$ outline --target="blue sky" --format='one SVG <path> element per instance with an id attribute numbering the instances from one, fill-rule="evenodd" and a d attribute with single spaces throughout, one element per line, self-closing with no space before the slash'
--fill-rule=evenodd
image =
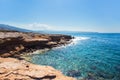
<path id="1" fill-rule="evenodd" d="M 17 26 L 23 28 L 35 30 L 58 30 L 77 31 L 84 31 L 103 32 L 120 32 L 120 0 L 0 0 L 0 23 L 3 24 L 7 24 Z"/>

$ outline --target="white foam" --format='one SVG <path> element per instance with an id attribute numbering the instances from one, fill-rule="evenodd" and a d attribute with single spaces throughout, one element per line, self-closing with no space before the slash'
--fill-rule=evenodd
<path id="1" fill-rule="evenodd" d="M 83 40 L 87 40 L 91 38 L 89 37 L 74 37 L 76 38 L 72 39 L 72 43 L 70 44 L 77 44 L 77 42 Z"/>
<path id="2" fill-rule="evenodd" d="M 72 40 L 77 41 L 82 40 L 86 40 L 90 38 L 91 37 L 76 37 Z"/>
<path id="3" fill-rule="evenodd" d="M 79 41 L 86 40 L 90 39 L 90 37 L 74 37 L 76 38 L 72 39 L 70 44 L 64 45 L 59 47 L 55 47 L 54 49 L 61 48 L 66 48 L 68 46 L 76 45 Z"/>

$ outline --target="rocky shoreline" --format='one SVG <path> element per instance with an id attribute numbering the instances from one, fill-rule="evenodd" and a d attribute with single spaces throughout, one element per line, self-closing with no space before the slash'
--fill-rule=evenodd
<path id="1" fill-rule="evenodd" d="M 61 72 L 56 70 L 53 68 L 49 66 L 42 66 L 33 64 L 26 61 L 21 58 L 21 54 L 26 53 L 33 52 L 37 50 L 50 49 L 54 47 L 59 46 L 64 44 L 68 44 L 72 38 L 72 37 L 68 35 L 64 35 L 56 34 L 57 35 L 45 34 L 32 33 L 14 32 L 0 32 L 0 80 L 75 80 L 75 79 L 70 77 L 64 76 Z"/>
<path id="2" fill-rule="evenodd" d="M 61 35 L 57 34 L 57 35 L 44 34 L 30 33 L 14 32 L 0 32 L 0 56 L 3 57 L 11 57 L 19 55 L 24 52 L 29 53 L 27 52 L 32 52 L 36 50 L 43 49 L 47 48 L 50 49 L 54 47 L 59 46 L 64 44 L 68 44 L 69 42 L 72 38 L 71 36 L 65 35 Z"/>

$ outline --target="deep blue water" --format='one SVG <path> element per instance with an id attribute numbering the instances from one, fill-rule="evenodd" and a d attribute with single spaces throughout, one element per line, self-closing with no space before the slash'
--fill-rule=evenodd
<path id="1" fill-rule="evenodd" d="M 35 63 L 36 64 L 53 66 L 55 68 L 61 71 L 66 75 L 74 77 L 78 79 L 79 80 L 120 80 L 120 34 L 106 33 L 77 33 L 73 32 L 75 33 L 67 33 L 69 34 L 75 37 L 75 38 L 71 44 L 53 49 L 43 54 L 36 54 L 28 56 L 31 57 L 31 62 Z M 66 33 L 65 33 L 63 34 L 68 34 Z"/>

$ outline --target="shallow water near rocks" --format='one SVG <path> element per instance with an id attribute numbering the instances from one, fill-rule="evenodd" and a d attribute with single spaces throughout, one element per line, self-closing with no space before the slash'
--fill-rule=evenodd
<path id="1" fill-rule="evenodd" d="M 58 70 L 62 71 L 65 75 L 74 77 L 78 79 L 79 80 L 120 80 L 120 34 L 104 33 L 62 33 L 65 34 L 69 34 L 75 37 L 75 38 L 72 43 L 65 46 L 60 46 L 62 47 L 55 48 L 43 54 L 39 54 L 29 55 L 30 59 L 31 62 L 37 64 L 44 65 L 48 65 L 53 67 Z"/>

